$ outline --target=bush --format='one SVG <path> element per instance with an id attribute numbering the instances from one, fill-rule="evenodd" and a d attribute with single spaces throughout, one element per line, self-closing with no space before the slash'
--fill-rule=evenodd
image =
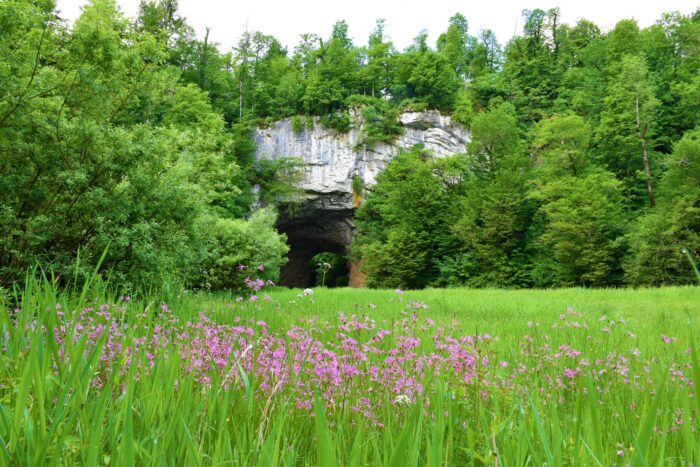
<path id="1" fill-rule="evenodd" d="M 355 150 L 366 148 L 372 149 L 380 142 L 390 143 L 394 141 L 396 137 L 402 134 L 404 130 L 399 121 L 399 112 L 397 108 L 385 100 L 364 96 L 354 95 L 347 99 L 347 105 L 360 110 L 361 118 L 361 126 L 359 138 L 355 146 Z"/>
<path id="2" fill-rule="evenodd" d="M 221 290 L 226 289 L 239 290 L 244 288 L 244 279 L 253 274 L 265 280 L 278 281 L 281 267 L 287 262 L 286 254 L 290 248 L 285 244 L 286 236 L 275 231 L 276 213 L 270 209 L 262 209 L 255 212 L 248 220 L 234 219 L 213 219 L 213 223 L 209 226 L 210 236 L 207 247 L 206 258 L 202 265 L 201 274 L 192 279 L 193 285 L 209 290 Z M 254 269 L 262 265 L 264 270 Z"/>
<path id="3" fill-rule="evenodd" d="M 401 102 L 399 106 L 403 111 L 408 112 L 422 112 L 428 109 L 428 105 L 425 101 L 412 99 L 406 99 Z"/>
<path id="4" fill-rule="evenodd" d="M 302 129 L 302 120 L 300 116 L 296 115 L 292 116 L 290 120 L 291 124 L 292 130 L 295 134 L 297 134 L 301 133 Z"/>
<path id="5" fill-rule="evenodd" d="M 362 179 L 359 175 L 355 174 L 352 178 L 352 187 L 353 193 L 359 195 L 363 195 L 364 189 L 364 183 Z"/>
<path id="6" fill-rule="evenodd" d="M 349 114 L 346 112 L 339 111 L 322 117 L 320 119 L 321 124 L 325 127 L 333 130 L 339 133 L 346 133 L 350 131 L 351 125 L 351 120 Z"/>

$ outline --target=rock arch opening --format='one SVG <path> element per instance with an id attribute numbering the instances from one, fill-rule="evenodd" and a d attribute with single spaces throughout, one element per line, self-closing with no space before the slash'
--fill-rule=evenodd
<path id="1" fill-rule="evenodd" d="M 287 264 L 281 269 L 280 285 L 303 288 L 313 286 L 315 277 L 311 269 L 311 261 L 318 254 L 327 252 L 344 257 L 348 256 L 348 248 L 351 242 L 354 226 L 353 222 L 352 211 L 338 211 L 318 209 L 314 209 L 303 213 L 294 215 L 282 214 L 277 229 L 287 235 L 287 242 L 290 248 Z"/>

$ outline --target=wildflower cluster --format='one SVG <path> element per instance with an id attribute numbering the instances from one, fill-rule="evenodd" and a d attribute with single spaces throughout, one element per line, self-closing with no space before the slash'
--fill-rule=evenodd
<path id="1" fill-rule="evenodd" d="M 248 300 L 254 302 L 259 299 L 258 294 L 263 288 L 267 286 L 274 287 L 275 283 L 271 280 L 265 280 L 258 275 L 265 272 L 265 268 L 262 264 L 255 267 L 250 267 L 240 263 L 237 268 L 241 272 L 246 272 L 250 273 L 242 280 L 247 290 Z M 239 296 L 237 301 L 243 301 L 243 296 Z M 269 296 L 265 294 L 265 299 L 269 301 Z"/>
<path id="2" fill-rule="evenodd" d="M 99 362 L 91 384 L 102 388 L 108 381 L 124 383 L 126 377 L 142 378 L 157 374 L 157 366 L 176 359 L 180 368 L 180 379 L 190 378 L 204 389 L 244 390 L 244 376 L 255 389 L 256 399 L 265 400 L 277 394 L 286 394 L 299 410 L 312 410 L 316 390 L 332 413 L 345 407 L 354 413 L 382 425 L 376 415 L 383 407 L 411 405 L 419 399 L 428 408 L 436 394 L 436 381 L 442 381 L 453 399 L 464 398 L 471 394 L 484 401 L 505 393 L 525 401 L 534 393 L 546 404 L 550 402 L 565 404 L 577 395 L 580 378 L 589 377 L 598 395 L 605 395 L 628 387 L 639 393 L 650 393 L 656 386 L 651 369 L 663 366 L 659 358 L 644 354 L 636 347 L 634 334 L 626 330 L 624 319 L 611 320 L 604 316 L 590 323 L 578 312 L 569 309 L 552 327 L 556 335 L 544 331 L 538 323 L 528 323 L 516 354 L 506 355 L 499 350 L 499 339 L 487 333 L 463 334 L 458 325 L 438 326 L 428 316 L 419 316 L 429 308 L 424 302 L 409 301 L 394 321 L 379 323 L 367 314 L 337 315 L 337 325 L 311 318 L 285 330 L 271 330 L 265 320 L 236 317 L 228 324 L 217 322 L 205 313 L 200 313 L 196 320 L 183 321 L 166 304 L 141 313 L 136 321 L 124 319 L 129 301 L 122 300 L 120 304 L 84 308 L 70 317 L 57 305 L 56 312 L 59 325 L 52 330 L 28 326 L 27 333 L 40 332 L 46 340 L 51 336 L 59 347 L 58 358 L 67 359 L 66 347 L 85 342 L 85 354 L 96 353 Z M 689 363 L 673 361 L 665 370 L 671 383 L 692 393 L 692 382 L 687 378 Z M 617 349 L 606 348 L 611 335 L 621 343 Z M 665 345 L 674 345 L 676 338 L 660 336 Z M 260 290 L 258 281 L 250 280 L 253 292 Z"/>

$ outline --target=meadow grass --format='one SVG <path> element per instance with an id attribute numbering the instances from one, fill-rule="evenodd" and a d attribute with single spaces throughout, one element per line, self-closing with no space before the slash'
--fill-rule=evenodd
<path id="1" fill-rule="evenodd" d="M 331 289 L 315 288 L 312 303 L 305 301 L 306 313 L 332 320 L 337 319 L 337 312 L 352 313 L 359 309 L 366 309 L 370 304 L 381 305 L 369 312 L 375 317 L 384 318 L 395 317 L 408 300 L 420 300 L 429 305 L 431 319 L 447 322 L 455 319 L 467 328 L 495 330 L 507 328 L 511 324 L 516 328 L 531 320 L 556 320 L 568 307 L 588 314 L 607 315 L 614 318 L 623 316 L 636 326 L 648 326 L 655 329 L 662 328 L 675 329 L 674 326 L 685 326 L 688 318 L 694 315 L 700 319 L 700 289 L 696 287 L 677 287 L 630 289 L 592 289 L 576 288 L 541 290 L 469 289 L 456 288 L 448 289 L 428 289 L 417 291 L 404 291 L 400 302 L 394 290 L 378 290 L 345 288 Z M 280 288 L 269 293 L 277 303 L 286 304 L 300 299 L 301 290 Z M 205 299 L 196 301 L 197 305 L 216 307 L 227 300 L 210 295 Z M 284 315 L 290 319 L 289 324 L 299 315 Z"/>
<path id="2" fill-rule="evenodd" d="M 0 465 L 369 465 L 689 465 L 700 461 L 700 399 L 693 394 L 700 377 L 693 341 L 698 329 L 700 291 L 698 287 L 593 290 L 577 289 L 508 291 L 500 290 L 436 289 L 417 291 L 314 289 L 313 294 L 280 288 L 260 293 L 257 301 L 218 294 L 182 294 L 163 303 L 159 300 L 118 297 L 96 282 L 75 293 L 60 292 L 48 282 L 29 281 L 26 288 L 4 299 L 0 316 L 3 350 L 0 365 Z"/>

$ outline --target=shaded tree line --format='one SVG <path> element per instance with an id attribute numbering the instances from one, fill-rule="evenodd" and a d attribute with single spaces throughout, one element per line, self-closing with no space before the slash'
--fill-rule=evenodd
<path id="1" fill-rule="evenodd" d="M 633 20 L 622 20 L 607 34 L 585 19 L 572 26 L 560 23 L 558 9 L 524 11 L 525 29 L 505 46 L 499 68 L 474 76 L 467 75 L 459 91 L 471 105 L 467 117 L 459 119 L 471 128 L 472 138 L 466 153 L 437 161 L 419 147 L 400 156 L 380 176 L 357 215 L 358 233 L 353 253 L 363 259 L 369 285 L 381 287 L 472 286 L 532 287 L 650 285 L 694 283 L 696 279 L 682 248 L 697 257 L 700 252 L 700 136 L 699 117 L 700 14 L 666 14 L 654 25 L 641 30 Z M 472 69 L 468 53 L 463 71 Z"/>
<path id="2" fill-rule="evenodd" d="M 272 207 L 249 214 L 251 179 L 255 177 L 248 134 L 229 126 L 207 91 L 194 82 L 197 78 L 176 57 L 185 46 L 179 32 L 187 27 L 171 8 L 174 2 L 145 3 L 135 24 L 125 19 L 112 0 L 90 1 L 72 27 L 57 17 L 53 1 L 8 0 L 0 3 L 0 288 L 23 282 L 26 272 L 38 265 L 61 284 L 69 284 L 90 274 L 104 253 L 103 269 L 125 290 L 186 286 L 207 289 L 239 288 L 246 274 L 236 268 L 239 264 L 268 266 L 262 275 L 275 281 L 287 250 L 283 237 L 275 231 L 275 213 Z M 213 60 L 198 65 L 212 66 Z"/>
<path id="3" fill-rule="evenodd" d="M 558 115 L 542 120 L 533 128 L 531 145 L 524 145 L 513 106 L 507 103 L 475 115 L 468 152 L 437 160 L 419 146 L 396 157 L 380 175 L 356 214 L 357 232 L 352 254 L 362 259 L 369 286 L 420 288 L 430 286 L 525 287 L 653 285 L 696 283 L 695 275 L 683 252 L 684 247 L 697 256 L 700 246 L 700 127 L 689 131 L 672 146 L 672 152 L 665 156 L 655 190 L 658 201 L 655 206 L 638 207 L 619 177 L 595 161 L 590 126 L 577 114 Z M 644 185 L 643 176 L 637 182 Z"/>

